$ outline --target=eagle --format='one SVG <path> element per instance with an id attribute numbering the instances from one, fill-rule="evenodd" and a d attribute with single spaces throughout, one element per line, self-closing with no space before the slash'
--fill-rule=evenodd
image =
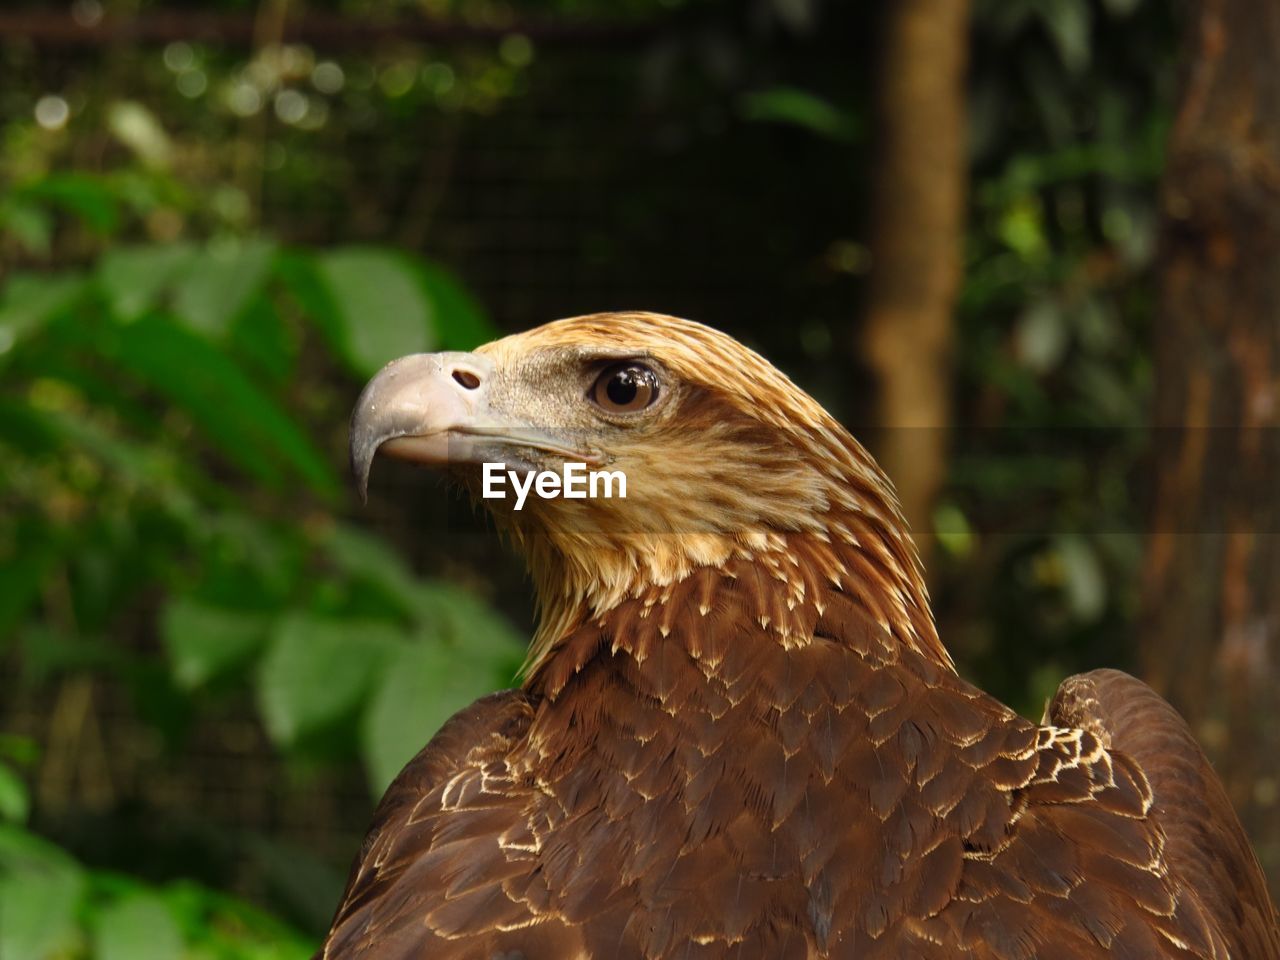
<path id="1" fill-rule="evenodd" d="M 1221 784 L 1180 716 L 1145 684 L 1119 671 L 1099 670 L 1066 679 L 1036 725 L 960 677 L 935 628 L 921 568 L 888 480 L 861 445 L 820 405 L 763 358 L 727 335 L 691 321 L 645 313 L 610 313 L 565 319 L 464 352 L 410 355 L 388 364 L 366 387 L 351 418 L 351 463 L 362 492 L 376 453 L 442 467 L 472 491 L 528 562 L 540 610 L 520 688 L 489 695 L 452 717 L 393 782 L 380 803 L 318 957 L 324 960 L 778 960 L 1191 958 L 1280 959 L 1280 933 L 1263 874 Z M 626 497 L 532 496 L 517 510 L 513 498 L 483 497 L 485 463 L 524 478 L 571 463 L 625 474 Z"/>

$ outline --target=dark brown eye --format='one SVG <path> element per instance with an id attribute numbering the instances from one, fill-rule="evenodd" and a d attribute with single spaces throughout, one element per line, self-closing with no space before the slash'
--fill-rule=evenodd
<path id="1" fill-rule="evenodd" d="M 593 402 L 608 412 L 617 413 L 637 412 L 650 406 L 658 397 L 658 380 L 656 374 L 648 367 L 635 363 L 621 363 L 605 369 L 597 379 L 592 387 L 589 395 Z"/>

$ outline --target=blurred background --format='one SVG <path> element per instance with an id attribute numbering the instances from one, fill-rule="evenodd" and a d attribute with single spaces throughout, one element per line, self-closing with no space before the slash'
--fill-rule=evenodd
<path id="1" fill-rule="evenodd" d="M 367 508 L 359 508 L 345 477 L 346 419 L 363 380 L 397 354 L 466 347 L 561 316 L 619 308 L 650 309 L 707 321 L 762 351 L 856 431 L 893 475 L 926 559 L 940 627 L 964 674 L 1034 718 L 1063 676 L 1103 665 L 1135 671 L 1176 702 L 1214 758 L 1274 883 L 1280 878 L 1280 689 L 1277 393 L 1280 364 L 1280 12 L 1249 0 L 904 0 L 856 4 L 822 0 L 10 0 L 0 11 L 0 959 L 306 958 L 324 930 L 379 792 L 448 715 L 484 692 L 513 684 L 532 616 L 523 568 L 436 478 L 380 461 Z"/>

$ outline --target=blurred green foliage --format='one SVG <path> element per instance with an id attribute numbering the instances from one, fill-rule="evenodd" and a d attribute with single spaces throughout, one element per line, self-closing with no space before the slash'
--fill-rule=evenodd
<path id="1" fill-rule="evenodd" d="M 28 739 L 0 735 L 0 958 L 76 958 L 89 956 L 109 960 L 306 960 L 314 945 L 297 932 L 231 896 L 182 880 L 154 886 L 114 871 L 87 869 L 62 849 L 23 828 L 29 809 L 27 788 L 19 771 L 34 765 L 38 748 Z"/>
<path id="2" fill-rule="evenodd" d="M 178 881 L 157 887 L 118 873 L 86 869 L 61 849 L 0 816 L 0 956 L 7 958 L 74 958 L 90 956 L 104 960 L 307 960 L 315 945 L 288 927 L 234 898 L 189 882 Z"/>
<path id="3" fill-rule="evenodd" d="M 935 520 L 943 551 L 936 593 L 951 647 L 983 682 L 1035 717 L 1064 675 L 1100 666 L 1131 667 L 1146 508 L 1144 465 L 1147 453 L 1158 185 L 1174 96 L 1177 10 L 1139 0 L 978 0 L 974 10 L 970 128 L 973 175 L 964 286 L 959 305 L 958 389 L 950 483 Z"/>
<path id="4" fill-rule="evenodd" d="M 203 698 L 251 687 L 267 733 L 281 751 L 307 758 L 344 748 L 359 752 L 374 798 L 446 717 L 478 696 L 512 682 L 523 650 L 506 621 L 456 586 L 418 578 L 387 545 L 334 517 L 344 490 L 340 434 L 316 435 L 308 423 L 344 424 L 343 405 L 360 381 L 397 355 L 431 349 L 466 349 L 491 336 L 487 318 L 459 283 L 442 267 L 395 251 L 365 246 L 317 251 L 284 247 L 258 234 L 166 243 L 122 243 L 117 236 L 134 216 L 128 177 L 51 174 L 14 184 L 0 197 L 13 238 L 41 254 L 54 231 L 85 230 L 99 252 L 75 267 L 9 272 L 0 288 L 0 585 L 0 644 L 16 646 L 24 684 L 42 685 L 89 670 L 131 689 L 136 709 L 176 745 Z M 168 958 L 173 957 L 282 958 L 308 955 L 304 940 L 235 901 L 187 882 L 153 888 L 110 871 L 89 870 L 22 828 L 30 805 L 19 762 L 0 765 L 0 957 Z M 31 761 L 15 739 L 6 759 Z M 158 646 L 123 639 L 153 634 Z"/>
<path id="5" fill-rule="evenodd" d="M 158 629 L 176 693 L 188 694 L 233 676 L 254 683 L 266 727 L 280 746 L 291 747 L 368 708 L 369 742 L 381 745 L 365 755 L 376 794 L 421 743 L 417 731 L 406 744 L 396 719 L 422 702 L 441 702 L 422 730 L 438 725 L 459 693 L 473 697 L 512 678 L 520 649 L 499 618 L 447 585 L 417 580 L 389 548 L 330 515 L 344 485 L 336 471 L 335 438 L 309 436 L 297 406 L 319 401 L 297 390 L 314 376 L 298 370 L 307 347 L 325 346 L 335 376 L 367 377 L 395 356 L 431 349 L 464 349 L 487 337 L 484 315 L 446 271 L 390 250 L 346 247 L 314 254 L 250 236 L 207 244 L 113 245 L 85 269 L 8 276 L 0 293 L 3 388 L 0 415 L 7 467 L 0 484 L 8 508 L 0 522 L 0 631 L 22 645 L 25 668 L 42 676 L 87 668 L 114 670 L 146 687 L 138 696 L 155 696 L 153 675 L 138 666 L 146 656 L 103 641 L 129 627 L 140 595 L 160 589 Z M 84 176 L 57 191 L 68 210 L 114 209 L 117 197 L 108 186 Z M 405 698 L 402 679 L 428 663 L 452 662 L 451 671 L 428 671 L 435 697 Z M 247 510 L 239 485 L 250 486 L 269 505 Z M 66 591 L 64 607 L 42 593 L 51 581 Z M 29 185 L 16 190 L 28 198 L 45 194 Z M 465 629 L 467 645 L 450 650 Z"/>

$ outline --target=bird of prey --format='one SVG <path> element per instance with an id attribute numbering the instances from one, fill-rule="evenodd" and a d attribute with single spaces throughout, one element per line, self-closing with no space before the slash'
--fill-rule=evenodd
<path id="1" fill-rule="evenodd" d="M 365 388 L 351 421 L 352 466 L 362 487 L 377 452 L 443 466 L 478 495 L 485 462 L 524 476 L 573 462 L 626 474 L 626 497 L 530 497 L 518 512 L 510 499 L 482 499 L 529 563 L 541 609 L 521 688 L 487 696 L 451 718 L 386 791 L 319 956 L 327 960 L 721 960 L 879 959 L 1082 960 L 1093 958 L 1280 959 L 1280 934 L 1263 875 L 1223 789 L 1182 719 L 1146 685 L 1106 669 L 1065 680 L 1038 726 L 960 678 L 937 634 L 916 555 L 889 483 L 865 450 L 817 403 L 761 357 L 728 336 L 696 323 L 641 312 L 568 318 L 467 352 L 407 356 L 390 364 Z"/>

